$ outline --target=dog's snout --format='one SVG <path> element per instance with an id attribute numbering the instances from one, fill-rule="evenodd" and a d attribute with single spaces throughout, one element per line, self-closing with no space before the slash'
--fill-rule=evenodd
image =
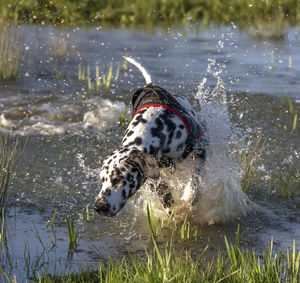
<path id="1" fill-rule="evenodd" d="M 94 204 L 94 210 L 100 215 L 108 216 L 112 216 L 111 212 L 110 211 L 110 204 L 105 201 L 105 199 L 101 198 L 99 199 L 97 199 Z"/>

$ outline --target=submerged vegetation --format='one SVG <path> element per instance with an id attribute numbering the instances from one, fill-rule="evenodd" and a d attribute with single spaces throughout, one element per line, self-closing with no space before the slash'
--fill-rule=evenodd
<path id="1" fill-rule="evenodd" d="M 283 26 L 287 24 L 298 24 L 300 20 L 300 8 L 294 0 L 270 0 L 266 1 L 256 0 L 235 0 L 230 2 L 219 0 L 212 1 L 206 0 L 174 0 L 158 1 L 154 0 L 146 1 L 133 1 L 129 0 L 123 1 L 97 1 L 93 0 L 53 1 L 48 0 L 44 1 L 22 0 L 23 1 L 9 0 L 0 0 L 0 8 L 8 7 L 17 14 L 21 22 L 26 23 L 53 24 L 63 24 L 73 25 L 84 24 L 96 24 L 113 26 L 136 27 L 142 26 L 147 28 L 159 25 L 167 27 L 178 24 L 196 24 L 200 23 L 207 25 L 211 23 L 222 24 L 229 24 L 233 22 L 241 27 L 246 27 L 252 25 L 259 29 L 261 24 L 266 23 L 276 27 L 277 31 Z"/>

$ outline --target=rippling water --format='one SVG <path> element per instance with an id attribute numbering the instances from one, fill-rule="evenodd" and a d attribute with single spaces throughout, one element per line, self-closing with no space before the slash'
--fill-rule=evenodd
<path id="1" fill-rule="evenodd" d="M 23 33 L 20 76 L 16 81 L 0 82 L 0 130 L 2 134 L 19 135 L 23 141 L 28 137 L 28 144 L 12 180 L 11 188 L 16 205 L 9 217 L 9 237 L 15 257 L 23 258 L 25 241 L 33 254 L 42 248 L 34 235 L 35 226 L 48 244 L 52 232 L 46 229 L 46 222 L 52 217 L 54 210 L 58 211 L 57 222 L 63 223 L 65 214 L 72 214 L 75 220 L 84 213 L 86 205 L 91 206 L 100 189 L 97 177 L 101 162 L 105 156 L 118 147 L 125 129 L 118 121 L 129 103 L 132 93 L 144 83 L 141 74 L 134 68 L 128 65 L 127 71 L 121 70 L 117 80 L 113 78 L 109 88 L 102 87 L 98 90 L 88 90 L 88 83 L 77 80 L 79 64 L 84 68 L 90 67 L 92 84 L 96 85 L 95 70 L 98 64 L 101 76 L 106 75 L 111 64 L 114 76 L 124 54 L 138 59 L 150 72 L 154 82 L 173 93 L 188 97 L 199 113 L 207 127 L 211 142 L 206 167 L 206 175 L 201 177 L 202 190 L 200 200 L 189 212 L 194 225 L 207 223 L 216 225 L 200 227 L 203 235 L 194 246 L 196 250 L 208 244 L 217 249 L 223 240 L 223 234 L 233 238 L 237 223 L 242 223 L 242 238 L 246 247 L 263 248 L 273 236 L 279 247 L 289 247 L 294 237 L 300 246 L 299 200 L 283 201 L 265 194 L 269 187 L 268 179 L 279 167 L 289 172 L 299 171 L 300 130 L 299 125 L 292 131 L 294 113 L 299 112 L 300 96 L 300 28 L 291 28 L 284 38 L 275 40 L 249 36 L 233 27 L 222 27 L 183 34 L 176 32 L 148 34 L 119 29 L 115 30 L 103 30 L 98 27 L 63 30 L 39 26 L 23 26 Z M 117 217 L 108 219 L 100 217 L 88 225 L 80 225 L 81 242 L 72 260 L 67 259 L 67 236 L 64 224 L 58 224 L 57 231 L 59 240 L 55 252 L 49 253 L 50 263 L 59 259 L 72 267 L 85 262 L 97 264 L 97 257 L 106 257 L 110 254 L 116 255 L 128 249 L 133 251 L 143 249 L 148 242 L 148 229 L 145 219 L 145 199 L 155 201 L 155 197 L 145 189 L 136 195 Z M 234 155 L 247 150 L 260 131 L 266 141 L 259 170 L 262 178 L 258 185 L 263 193 L 247 195 L 240 190 L 241 169 Z M 293 114 L 282 102 L 281 93 L 290 98 L 295 108 Z M 183 182 L 179 173 L 174 178 L 178 188 Z M 242 218 L 246 213 L 255 210 L 248 217 Z M 157 204 L 156 215 L 162 213 Z"/>

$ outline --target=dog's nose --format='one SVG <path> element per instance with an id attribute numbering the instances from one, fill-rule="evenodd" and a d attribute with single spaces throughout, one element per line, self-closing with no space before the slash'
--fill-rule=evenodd
<path id="1" fill-rule="evenodd" d="M 106 202 L 106 201 L 101 198 L 99 199 L 97 199 L 94 204 L 94 209 L 99 215 L 108 216 L 112 216 L 111 212 L 110 211 L 110 204 Z"/>

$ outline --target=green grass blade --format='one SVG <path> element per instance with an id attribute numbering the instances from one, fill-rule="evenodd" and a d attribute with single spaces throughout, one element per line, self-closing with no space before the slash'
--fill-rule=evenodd
<path id="1" fill-rule="evenodd" d="M 289 107 L 289 111 L 292 112 L 294 112 L 294 107 L 292 102 L 290 98 L 287 96 L 288 103 Z"/>
<path id="2" fill-rule="evenodd" d="M 53 231 L 55 218 L 56 217 L 57 209 L 55 209 L 54 213 L 51 219 L 51 228 Z"/>
<path id="3" fill-rule="evenodd" d="M 294 117 L 292 129 L 292 131 L 296 130 L 298 116 L 297 113 L 294 115 Z"/>
<path id="4" fill-rule="evenodd" d="M 147 204 L 147 213 L 148 223 L 150 228 L 151 234 L 154 237 L 158 236 L 157 235 L 157 225 L 156 220 L 153 209 L 151 204 Z"/>

